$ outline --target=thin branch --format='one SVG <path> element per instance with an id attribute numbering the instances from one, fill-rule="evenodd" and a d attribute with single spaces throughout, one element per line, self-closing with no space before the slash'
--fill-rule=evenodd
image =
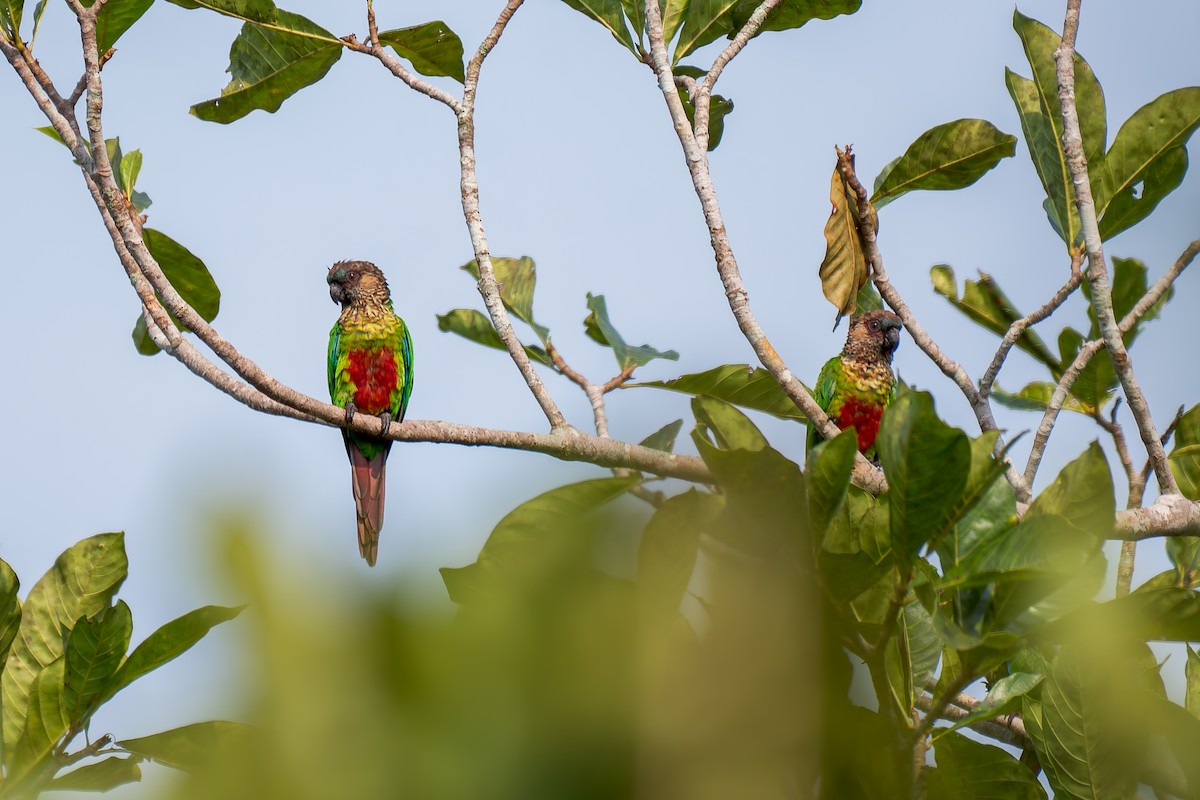
<path id="1" fill-rule="evenodd" d="M 839 430 L 787 366 L 768 339 L 749 306 L 748 294 L 729 240 L 709 170 L 706 151 L 697 141 L 677 92 L 664 39 L 661 14 L 656 0 L 646 0 L 645 11 L 654 71 L 684 153 L 695 191 L 700 202 L 714 252 L 716 267 L 734 318 L 761 363 L 816 429 L 829 438 L 836 436 Z M 858 454 L 853 478 L 857 485 L 876 494 L 881 492 L 886 483 L 881 472 Z"/>
<path id="2" fill-rule="evenodd" d="M 1147 402 L 1137 379 L 1114 314 L 1111 290 L 1083 147 L 1075 98 L 1074 71 L 1075 40 L 1079 22 L 1080 0 L 1067 0 L 1061 46 L 1055 51 L 1059 99 L 1064 127 L 1062 142 L 1075 191 L 1075 199 L 1088 260 L 1087 277 L 1092 287 L 1091 301 L 1099 327 L 1158 481 L 1160 491 L 1164 494 L 1177 493 L 1178 489 L 1158 434 Z"/>
<path id="3" fill-rule="evenodd" d="M 1017 747 L 1027 746 L 1030 742 L 1020 717 L 1011 716 L 987 720 L 981 720 L 970 723 L 966 726 L 979 733 L 1006 744 Z M 952 722 L 956 722 L 966 717 L 970 711 L 961 707 L 960 698 L 970 697 L 961 693 L 952 701 L 954 705 L 946 705 L 936 717 Z M 920 695 L 915 702 L 915 706 L 928 714 L 932 707 L 933 701 L 929 695 Z"/>
<path id="4" fill-rule="evenodd" d="M 1091 359 L 1104 345 L 1103 340 L 1093 340 L 1083 344 L 1074 360 L 1064 372 L 1057 385 L 1036 432 L 1025 470 L 1025 481 L 1032 486 L 1050 435 L 1055 425 L 1056 419 L 1074 384 Z M 1195 240 L 1188 245 L 1180 256 L 1121 320 L 1118 327 L 1122 336 L 1132 330 L 1145 314 L 1156 305 L 1200 252 L 1200 240 Z"/>
<path id="5" fill-rule="evenodd" d="M 1026 316 L 1011 324 L 979 384 L 979 395 L 984 398 L 989 397 L 995 381 L 1012 348 L 1027 329 L 1049 317 L 1081 284 L 1083 277 L 1079 257 L 1072 257 L 1071 275 L 1067 282 L 1055 293 L 1047 303 Z"/>
<path id="6" fill-rule="evenodd" d="M 1179 494 L 1159 495 L 1150 506 L 1118 512 L 1112 537 L 1120 540 L 1135 541 L 1151 538 L 1175 536 L 1200 536 L 1200 502 L 1191 501 Z"/>
<path id="7" fill-rule="evenodd" d="M 461 104 L 457 98 L 425 81 L 406 68 L 396 56 L 386 50 L 384 46 L 378 42 L 378 31 L 371 33 L 371 39 L 366 43 L 359 42 L 354 35 L 345 36 L 340 40 L 348 49 L 369 55 L 377 59 L 386 69 L 412 89 L 433 99 L 447 106 L 456 114 L 461 113 Z"/>
<path id="8" fill-rule="evenodd" d="M 1094 410 L 1093 417 L 1099 426 L 1108 432 L 1113 440 L 1120 461 L 1127 477 L 1128 489 L 1126 508 L 1132 509 L 1140 507 L 1145 487 L 1145 478 L 1134 467 L 1123 428 L 1116 419 L 1122 399 L 1117 396 L 1107 421 L 1098 408 Z M 1120 597 L 1128 594 L 1131 588 L 1137 545 L 1136 541 L 1124 541 L 1121 546 L 1116 579 L 1115 596 Z"/>

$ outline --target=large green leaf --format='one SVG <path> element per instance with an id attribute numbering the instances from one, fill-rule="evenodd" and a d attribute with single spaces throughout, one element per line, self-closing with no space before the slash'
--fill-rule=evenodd
<path id="1" fill-rule="evenodd" d="M 989 431 L 970 442 L 970 468 L 959 506 L 951 514 L 955 525 L 943 532 L 943 536 L 930 541 L 930 550 L 936 549 L 941 554 L 945 548 L 952 552 L 950 561 L 942 564 L 943 568 L 956 561 L 958 556 L 972 549 L 975 543 L 962 541 L 959 525 L 975 508 L 989 497 L 993 485 L 999 482 L 1005 471 L 1004 461 L 994 456 L 995 445 L 999 435 L 999 431 Z M 951 540 L 949 548 L 940 547 L 943 537 Z M 985 510 L 993 514 L 996 510 L 989 505 L 985 505 Z"/>
<path id="2" fill-rule="evenodd" d="M 989 122 L 979 119 L 960 119 L 931 128 L 917 138 L 904 154 L 886 165 L 876 179 L 871 201 L 877 209 L 908 192 L 915 190 L 955 190 L 971 185 L 999 163 L 1000 159 L 1014 156 L 1017 137 L 1002 132 Z"/>
<path id="3" fill-rule="evenodd" d="M 109 0 L 97 16 L 96 25 L 98 52 L 102 57 L 128 29 L 142 17 L 152 4 L 154 0 Z M 84 6 L 90 8 L 96 0 L 81 0 Z"/>
<path id="4" fill-rule="evenodd" d="M 936 265 L 929 271 L 935 292 L 943 296 L 957 309 L 973 321 L 1000 336 L 1004 336 L 1014 322 L 1024 317 L 991 275 L 981 272 L 979 280 L 965 279 L 961 299 L 958 294 L 957 281 L 953 269 L 947 265 Z M 1047 366 L 1054 374 L 1062 371 L 1062 365 L 1037 333 L 1029 326 L 1016 342 L 1016 346 Z"/>
<path id="5" fill-rule="evenodd" d="M 1057 797 L 1082 800 L 1123 799 L 1133 796 L 1135 781 L 1130 770 L 1131 762 L 1141 752 L 1136 735 L 1137 726 L 1133 719 L 1122 719 L 1119 715 L 1120 704 L 1115 696 L 1117 687 L 1114 665 L 1097 661 L 1094 654 L 1079 646 L 1067 645 L 1060 650 L 1043 685 L 1041 707 L 1041 727 L 1044 734 L 1044 747 L 1038 747 L 1038 754 Z"/>
<path id="6" fill-rule="evenodd" d="M 115 606 L 104 609 L 89 617 L 84 617 L 77 621 L 69 636 L 66 651 L 66 675 L 64 697 L 64 711 L 71 724 L 77 724 L 86 720 L 94 708 L 95 701 L 106 692 L 110 680 L 120 666 L 129 646 L 133 624 L 130 609 L 123 601 L 118 601 Z"/>
<path id="7" fill-rule="evenodd" d="M 691 406 L 697 423 L 697 429 L 692 436 L 706 439 L 705 433 L 711 432 L 717 446 L 727 450 L 748 450 L 759 451 L 768 446 L 767 440 L 749 418 L 733 406 L 720 400 L 703 395 L 693 398 Z"/>
<path id="8" fill-rule="evenodd" d="M 663 22 L 664 34 L 664 43 L 668 48 L 683 22 L 690 4 L 689 0 L 659 0 L 660 10 Z M 633 0 L 633 2 L 640 2 L 640 0 Z"/>
<path id="9" fill-rule="evenodd" d="M 780 418 L 804 421 L 804 416 L 780 387 L 771 374 L 764 369 L 742 364 L 728 364 L 698 373 L 687 374 L 671 380 L 630 383 L 622 388 L 643 387 L 660 388 L 692 395 L 707 395 L 741 407 L 764 412 Z"/>
<path id="10" fill-rule="evenodd" d="M 45 667 L 62 656 L 67 638 L 76 621 L 110 606 L 114 595 L 126 576 L 128 566 L 121 532 L 95 535 L 79 542 L 60 555 L 53 566 L 31 589 L 25 601 L 18 637 L 13 642 L 0 682 L 3 701 L 3 735 L 6 754 L 11 752 L 13 746 L 24 730 L 30 694 L 35 680 Z"/>
<path id="11" fill-rule="evenodd" d="M 568 6 L 582 13 L 598 22 L 608 30 L 616 40 L 626 47 L 637 57 L 637 48 L 625 22 L 622 0 L 562 0 Z"/>
<path id="12" fill-rule="evenodd" d="M 1175 444 L 1170 456 L 1170 465 L 1182 493 L 1191 500 L 1200 500 L 1200 403 L 1189 409 L 1180 419 L 1175 432 Z"/>
<path id="13" fill-rule="evenodd" d="M 192 724 L 153 735 L 117 741 L 118 746 L 137 755 L 174 768 L 186 771 L 194 770 L 208 765 L 223 752 L 236 752 L 257 738 L 257 731 L 249 725 L 224 721 L 209 721 Z"/>
<path id="14" fill-rule="evenodd" d="M 24 0 L 0 0 L 0 24 L 11 39 L 17 40 L 22 21 Z"/>
<path id="15" fill-rule="evenodd" d="M 932 396 L 925 392 L 903 391 L 890 405 L 883 417 L 877 442 L 883 467 L 889 483 L 888 499 L 892 545 L 905 561 L 911 560 L 923 544 L 941 537 L 956 520 L 955 513 L 961 504 L 968 477 L 971 460 L 971 444 L 963 432 L 944 423 L 936 415 Z"/>
<path id="16" fill-rule="evenodd" d="M 991 396 L 1001 405 L 1015 410 L 1044 411 L 1053 396 L 1056 386 L 1053 382 L 1035 381 L 1027 384 L 1017 391 L 1011 393 L 994 384 Z M 1093 406 L 1069 395 L 1062 406 L 1062 409 L 1091 416 Z"/>
<path id="17" fill-rule="evenodd" d="M 733 23 L 727 13 L 739 0 L 689 0 L 677 43 L 674 52 L 673 61 L 677 62 L 698 48 L 734 31 Z"/>
<path id="18" fill-rule="evenodd" d="M 1070 248 L 1080 244 L 1080 228 L 1078 212 L 1075 207 L 1073 186 L 1062 144 L 1063 124 L 1057 92 L 1056 67 L 1053 56 L 1062 38 L 1047 26 L 1015 11 L 1013 25 L 1020 38 L 1033 73 L 1033 80 L 1027 80 L 1006 69 L 1006 80 L 1019 114 L 1027 145 L 1048 198 L 1047 212 L 1053 226 Z M 1104 159 L 1107 135 L 1106 113 L 1103 92 L 1090 67 L 1077 51 L 1074 62 L 1076 103 L 1085 155 L 1092 171 L 1100 169 Z"/>
<path id="19" fill-rule="evenodd" d="M 1050 580 L 1039 594 L 1044 596 L 1064 581 L 1076 575 L 1099 549 L 1102 540 L 1069 524 L 1064 518 L 1050 515 L 1027 516 L 1002 535 L 977 547 L 946 572 L 942 588 L 959 588 L 1003 582 Z M 1029 598 L 1031 603 L 1038 598 Z"/>
<path id="20" fill-rule="evenodd" d="M 272 0 L 167 0 L 175 5 L 189 9 L 205 9 L 247 21 L 251 21 L 269 25 L 277 24 L 279 12 Z"/>
<path id="21" fill-rule="evenodd" d="M 248 21 L 231 46 L 229 71 L 232 79 L 218 98 L 193 105 L 189 111 L 202 120 L 221 123 L 230 123 L 259 108 L 271 114 L 278 110 L 284 101 L 300 90 L 320 80 L 341 57 L 344 45 L 329 32 L 305 18 L 287 11 L 277 10 L 277 21 L 271 28 Z"/>
<path id="22" fill-rule="evenodd" d="M 1047 794 L 1028 768 L 1000 748 L 974 741 L 958 733 L 951 733 L 939 737 L 934 744 L 937 766 L 930 772 L 927 787 L 929 800 L 1044 800 Z"/>
<path id="23" fill-rule="evenodd" d="M 0 666 L 6 662 L 10 647 L 19 629 L 22 613 L 21 602 L 17 596 L 20 586 L 18 578 L 15 573 L 7 563 L 0 559 Z"/>
<path id="24" fill-rule="evenodd" d="M 1138 259 L 1114 257 L 1112 261 L 1111 292 L 1114 315 L 1118 321 L 1130 313 L 1146 293 L 1149 286 L 1148 277 L 1148 267 Z M 1145 312 L 1128 332 L 1124 334 L 1123 339 L 1127 346 L 1132 344 L 1140 333 L 1143 325 L 1159 316 L 1163 308 L 1174 296 L 1174 287 L 1169 287 L 1160 299 Z M 1087 310 L 1090 326 L 1088 339 L 1099 339 L 1102 335 L 1091 301 L 1091 284 L 1085 281 L 1082 285 L 1083 294 L 1088 300 Z"/>
<path id="25" fill-rule="evenodd" d="M 6 746 L 5 752 L 9 763 L 6 777 L 15 782 L 21 780 L 51 755 L 56 745 L 68 729 L 70 723 L 64 709 L 64 686 L 65 660 L 61 655 L 39 672 L 31 685 L 22 734 L 10 749 Z M 7 727 L 8 719 L 6 715 L 5 722 Z"/>
<path id="26" fill-rule="evenodd" d="M 684 596 L 695 566 L 701 530 L 720 514 L 724 506 L 724 498 L 694 489 L 669 498 L 657 510 L 644 529 L 638 551 L 637 580 L 640 594 L 651 608 L 664 612 L 676 611 Z"/>
<path id="27" fill-rule="evenodd" d="M 553 547 L 565 528 L 572 528 L 582 516 L 611 501 L 642 481 L 639 476 L 594 479 L 558 487 L 525 502 L 506 515 L 491 532 L 475 563 L 461 568 L 441 568 L 441 573 L 452 601 L 461 605 L 467 605 L 486 598 L 486 582 L 489 572 L 510 569 L 520 569 L 527 563 L 545 555 L 544 551 Z"/>
<path id="28" fill-rule="evenodd" d="M 532 258 L 525 256 L 519 258 L 491 257 L 493 273 L 499 286 L 502 303 L 516 317 L 530 326 L 544 345 L 549 337 L 549 330 L 535 321 L 533 310 L 533 303 L 536 286 L 536 267 Z M 479 281 L 480 276 L 477 262 L 472 259 L 460 268 Z"/>
<path id="29" fill-rule="evenodd" d="M 806 464 L 806 480 L 809 492 L 808 496 L 810 517 L 814 530 L 819 534 L 823 534 L 841 508 L 846 498 L 857 449 L 857 436 L 852 430 L 846 430 L 833 439 L 821 442 L 809 452 Z"/>
<path id="30" fill-rule="evenodd" d="M 88 764 L 55 778 L 47 784 L 47 789 L 54 791 L 83 791 L 106 792 L 121 785 L 140 781 L 142 776 L 139 765 L 140 757 L 118 757 L 114 756 L 95 763 Z"/>
<path id="31" fill-rule="evenodd" d="M 828 20 L 840 15 L 848 15 L 857 12 L 861 5 L 861 0 L 782 0 L 767 16 L 759 31 L 778 31 L 798 28 L 814 19 Z M 734 34 L 742 28 L 755 9 L 761 4 L 761 0 L 739 0 L 729 12 L 730 27 Z"/>
<path id="32" fill-rule="evenodd" d="M 584 321 L 585 328 L 593 339 L 610 347 L 615 355 L 619 368 L 623 371 L 632 367 L 642 366 L 654 359 L 678 360 L 679 354 L 675 350 L 660 351 L 648 345 L 634 346 L 628 345 L 612 324 L 608 315 L 604 295 L 593 295 L 589 293 L 587 297 L 587 306 L 590 312 Z"/>
<path id="33" fill-rule="evenodd" d="M 195 255 L 165 234 L 146 227 L 143 231 L 144 241 L 171 284 L 185 301 L 206 321 L 212 321 L 219 311 L 220 299 L 220 290 L 205 264 Z M 159 349 L 149 336 L 143 311 L 136 321 L 132 336 L 137 351 L 144 355 L 155 355 Z"/>
<path id="34" fill-rule="evenodd" d="M 1026 519 L 1043 515 L 1057 515 L 1076 527 L 1102 538 L 1111 532 L 1115 517 L 1115 498 L 1112 477 L 1106 457 L 1098 442 L 1094 441 L 1081 455 L 1062 469 L 1051 485 L 1038 495 L 1027 514 Z"/>
<path id="35" fill-rule="evenodd" d="M 500 350 L 507 350 L 488 317 L 477 309 L 453 309 L 446 314 L 437 316 L 439 330 L 454 333 L 482 345 Z M 531 360 L 550 367 L 552 362 L 545 350 L 538 346 L 524 345 L 525 352 Z"/>
<path id="36" fill-rule="evenodd" d="M 137 646 L 116 672 L 106 690 L 105 696 L 110 697 L 139 678 L 181 655 L 203 638 L 213 627 L 236 617 L 241 611 L 242 607 L 204 606 L 164 624 Z"/>
<path id="37" fill-rule="evenodd" d="M 381 43 L 392 47 L 399 56 L 408 60 L 416 71 L 427 76 L 449 76 L 462 83 L 466 81 L 463 60 L 464 51 L 461 39 L 441 20 L 408 27 L 380 32 L 379 37 Z"/>
<path id="38" fill-rule="evenodd" d="M 622 9 L 632 31 L 632 38 L 637 44 L 641 44 L 642 36 L 646 29 L 645 6 L 643 0 L 621 0 Z M 660 0 L 660 15 L 662 12 L 662 0 Z"/>
<path id="39" fill-rule="evenodd" d="M 1095 175 L 1095 199 L 1101 235 L 1106 241 L 1149 215 L 1161 200 L 1181 183 L 1188 164 L 1185 145 L 1200 123 L 1200 87 L 1187 87 L 1166 93 L 1137 110 L 1120 128 L 1100 170 L 1090 167 L 1089 171 Z"/>

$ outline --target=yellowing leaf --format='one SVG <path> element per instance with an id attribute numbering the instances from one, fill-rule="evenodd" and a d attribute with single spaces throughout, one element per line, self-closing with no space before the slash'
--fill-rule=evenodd
<path id="1" fill-rule="evenodd" d="M 830 198 L 832 209 L 824 230 L 827 246 L 825 257 L 820 266 L 819 273 L 824 295 L 838 310 L 838 317 L 853 314 L 857 308 L 857 293 L 868 282 L 868 266 L 862 242 L 857 225 L 858 215 L 855 195 L 850 191 L 836 166 L 831 179 Z"/>

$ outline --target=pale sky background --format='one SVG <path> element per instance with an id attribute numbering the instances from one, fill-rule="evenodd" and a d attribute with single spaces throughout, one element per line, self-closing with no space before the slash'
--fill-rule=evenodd
<path id="1" fill-rule="evenodd" d="M 436 567 L 470 563 L 495 522 L 518 503 L 553 486 L 604 474 L 600 469 L 532 454 L 428 444 L 394 447 L 379 567 L 369 571 L 357 555 L 347 461 L 336 430 L 253 413 L 208 386 L 167 356 L 137 356 L 128 337 L 139 307 L 67 151 L 31 129 L 47 123 L 7 65 L 0 77 L 0 138 L 6 157 L 0 216 L 8 290 L 0 294 L 10 364 L 0 437 L 0 554 L 30 587 L 63 548 L 94 532 L 125 530 L 132 572 L 120 594 L 134 610 L 134 641 L 195 606 L 241 600 L 216 572 L 210 516 L 232 504 L 254 509 L 268 524 L 261 534 L 276 553 L 358 582 L 444 598 Z M 471 280 L 456 267 L 473 257 L 460 209 L 454 121 L 447 108 L 409 90 L 371 59 L 347 52 L 324 80 L 287 101 L 274 116 L 259 112 L 225 127 L 189 117 L 188 105 L 219 94 L 237 22 L 159 2 L 123 40 L 105 71 L 106 133 L 146 156 L 139 187 L 154 199 L 149 222 L 203 258 L 224 292 L 216 328 L 278 380 L 325 398 L 325 338 L 336 315 L 323 278 L 329 263 L 342 258 L 372 259 L 385 270 L 416 345 L 416 382 L 408 416 L 541 432 L 545 419 L 507 356 L 437 330 L 435 315 L 456 307 L 483 307 Z M 483 217 L 494 255 L 531 255 L 538 263 L 537 313 L 572 366 L 601 381 L 616 371 L 612 355 L 583 336 L 586 292 L 604 293 L 615 324 L 629 342 L 679 350 L 680 362 L 655 362 L 638 375 L 651 380 L 754 359 L 726 307 L 695 196 L 654 77 L 599 26 L 556 0 L 528 0 L 485 65 L 476 118 Z M 717 90 L 737 104 L 711 165 L 730 233 L 758 319 L 798 377 L 809 381 L 843 342 L 818 283 L 834 144 L 854 143 L 860 174 L 868 180 L 927 128 L 962 117 L 981 117 L 1020 137 L 1019 122 L 1003 81 L 1004 67 L 1029 75 L 1008 2 L 868 2 L 858 14 L 758 38 L 727 68 Z M 1015 155 L 966 191 L 910 194 L 881 211 L 881 246 L 891 277 L 927 329 L 977 378 L 998 339 L 969 322 L 930 289 L 929 267 L 947 262 L 961 278 L 989 271 L 1024 311 L 1041 304 L 1067 276 L 1068 260 L 1041 207 L 1043 194 L 1022 140 Z M 1078 45 L 1105 87 L 1111 139 L 1130 113 L 1167 90 L 1200 83 L 1200 3 L 1085 3 Z M 235 699 L 221 696 L 237 665 L 228 656 L 237 634 L 220 628 L 190 654 L 144 680 L 97 718 L 92 728 L 134 737 L 193 721 L 237 714 Z M 1160 427 L 1179 405 L 1198 402 L 1194 313 L 1200 289 L 1195 267 L 1181 279 L 1166 318 L 1147 327 L 1132 354 Z M 1200 232 L 1200 180 L 1192 173 L 1149 219 L 1106 245 L 1106 255 L 1144 259 L 1156 278 Z M 469 55 L 495 19 L 500 2 L 377 2 L 381 29 L 443 19 L 461 36 Z M 691 428 L 687 397 L 640 388 L 609 396 L 612 435 L 635 441 L 681 415 Z M 76 35 L 64 4 L 50 3 L 35 52 L 65 92 L 81 74 Z M 976 434 L 974 420 L 957 390 L 906 340 L 896 360 L 905 380 L 935 393 L 942 416 Z M 1042 485 L 1102 432 L 1086 418 L 1062 416 L 1040 474 Z M 297 0 L 281 4 L 340 35 L 365 31 L 361 3 Z M 592 420 L 584 395 L 564 378 L 543 374 L 571 422 L 586 428 Z M 795 425 L 757 417 L 777 448 L 800 459 L 804 433 Z M 1062 0 L 1024 0 L 1021 11 L 1061 30 Z M 1065 323 L 1087 329 L 1078 297 L 1040 329 L 1050 343 Z M 1018 353 L 1000 379 L 1011 390 L 1045 373 Z M 1167 567 L 1160 541 L 1141 547 L 1135 583 Z M 1038 415 L 996 409 L 1001 425 L 1013 432 L 1035 428 Z M 1030 436 L 1014 451 L 1023 464 Z"/>

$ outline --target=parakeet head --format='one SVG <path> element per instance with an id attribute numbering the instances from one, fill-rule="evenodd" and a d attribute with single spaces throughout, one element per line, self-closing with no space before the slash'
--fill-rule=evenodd
<path id="1" fill-rule="evenodd" d="M 372 263 L 364 261 L 341 261 L 334 264 L 329 270 L 327 277 L 332 301 L 344 306 L 362 302 L 374 301 L 380 303 L 387 302 L 390 298 L 390 292 L 385 278 L 381 270 Z"/>
<path id="2" fill-rule="evenodd" d="M 851 321 L 848 333 L 845 352 L 856 357 L 881 358 L 890 363 L 893 355 L 899 344 L 902 322 L 895 313 L 885 310 L 873 310 L 854 317 Z"/>

